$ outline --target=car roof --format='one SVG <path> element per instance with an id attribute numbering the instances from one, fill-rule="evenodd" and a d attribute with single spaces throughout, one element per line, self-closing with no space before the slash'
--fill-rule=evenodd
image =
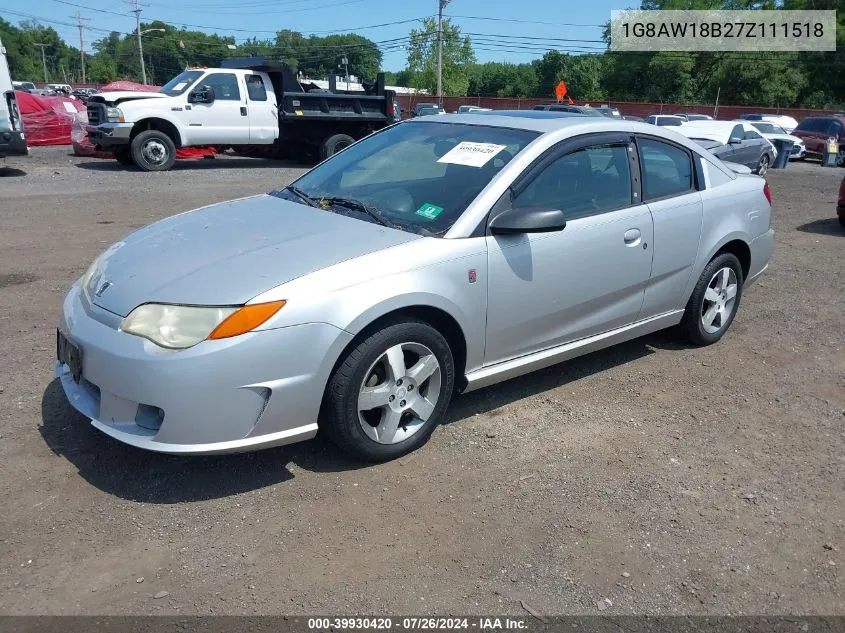
<path id="1" fill-rule="evenodd" d="M 528 130 L 562 139 L 582 134 L 610 132 L 636 133 L 656 137 L 662 137 L 700 153 L 701 147 L 686 136 L 677 132 L 677 127 L 658 127 L 648 123 L 614 118 L 586 116 L 574 113 L 521 110 L 512 111 L 502 110 L 495 110 L 488 112 L 474 112 L 463 114 L 447 114 L 425 119 L 425 123 L 473 125 Z M 414 124 L 413 120 L 404 124 Z"/>

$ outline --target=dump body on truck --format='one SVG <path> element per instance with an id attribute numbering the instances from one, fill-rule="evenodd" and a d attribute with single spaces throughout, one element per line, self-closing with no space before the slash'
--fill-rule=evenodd
<path id="1" fill-rule="evenodd" d="M 233 148 L 241 153 L 301 159 L 326 158 L 359 139 L 393 122 L 393 93 L 385 90 L 383 74 L 363 92 L 340 92 L 335 89 L 321 90 L 310 84 L 302 85 L 287 65 L 272 65 L 262 58 L 224 59 L 219 68 L 186 70 L 156 92 L 116 92 L 93 95 L 88 101 L 89 137 L 96 146 L 113 152 L 120 162 L 133 162 L 145 170 L 157 171 L 171 168 L 177 148 L 210 145 L 220 149 Z"/>

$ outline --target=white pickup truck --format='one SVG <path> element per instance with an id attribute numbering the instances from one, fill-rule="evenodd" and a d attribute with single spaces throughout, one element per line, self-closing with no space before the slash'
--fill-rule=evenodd
<path id="1" fill-rule="evenodd" d="M 372 132 L 393 122 L 394 95 L 384 89 L 384 75 L 362 93 L 344 93 L 301 85 L 288 67 L 270 65 L 261 58 L 224 60 L 220 68 L 185 70 L 156 92 L 107 92 L 93 95 L 88 102 L 88 136 L 96 148 L 113 152 L 119 163 L 136 165 L 144 171 L 162 171 L 172 168 L 178 147 L 213 146 L 219 149 L 232 148 L 248 151 L 251 146 L 265 146 L 268 150 L 264 155 L 298 158 L 325 158 Z"/>
<path id="2" fill-rule="evenodd" d="M 17 104 L 14 87 L 12 82 L 6 57 L 6 50 L 0 40 L 0 158 L 12 155 L 28 155 L 28 150 L 22 121 Z"/>

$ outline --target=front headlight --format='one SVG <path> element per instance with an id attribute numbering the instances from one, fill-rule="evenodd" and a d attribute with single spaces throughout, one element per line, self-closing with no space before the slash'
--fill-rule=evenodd
<path id="1" fill-rule="evenodd" d="M 120 328 L 124 332 L 143 337 L 162 347 L 173 349 L 185 349 L 208 339 L 216 339 L 232 337 L 252 330 L 266 321 L 285 305 L 285 300 L 268 303 L 239 306 L 189 306 L 151 303 L 138 306 L 122 321 Z"/>
<path id="2" fill-rule="evenodd" d="M 124 122 L 124 116 L 122 112 L 119 108 L 115 107 L 107 107 L 107 117 L 110 122 Z"/>
<path id="3" fill-rule="evenodd" d="M 98 257 L 94 259 L 86 271 L 83 275 L 80 280 L 80 287 L 83 289 L 88 288 L 87 287 L 98 268 L 100 257 L 99 255 Z"/>

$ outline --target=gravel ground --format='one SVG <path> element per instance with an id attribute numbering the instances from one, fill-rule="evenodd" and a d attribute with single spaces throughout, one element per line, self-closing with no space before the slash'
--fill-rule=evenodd
<path id="1" fill-rule="evenodd" d="M 704 349 L 679 345 L 671 332 L 651 336 L 456 399 L 446 423 L 423 449 L 394 463 L 362 467 L 319 440 L 246 455 L 200 458 L 163 456 L 128 448 L 95 431 L 69 406 L 52 375 L 55 325 L 63 293 L 99 251 L 134 228 L 182 210 L 282 186 L 302 171 L 285 163 L 231 158 L 180 164 L 171 173 L 149 174 L 120 169 L 114 162 L 70 157 L 66 148 L 35 149 L 29 159 L 9 160 L 0 173 L 0 331 L 3 361 L 0 386 L 0 614 L 196 614 L 525 613 L 520 601 L 544 614 L 845 614 L 845 354 L 844 233 L 834 218 L 836 192 L 844 171 L 806 162 L 769 174 L 776 205 L 777 248 L 769 273 L 743 299 L 739 315 L 722 343 Z"/>

